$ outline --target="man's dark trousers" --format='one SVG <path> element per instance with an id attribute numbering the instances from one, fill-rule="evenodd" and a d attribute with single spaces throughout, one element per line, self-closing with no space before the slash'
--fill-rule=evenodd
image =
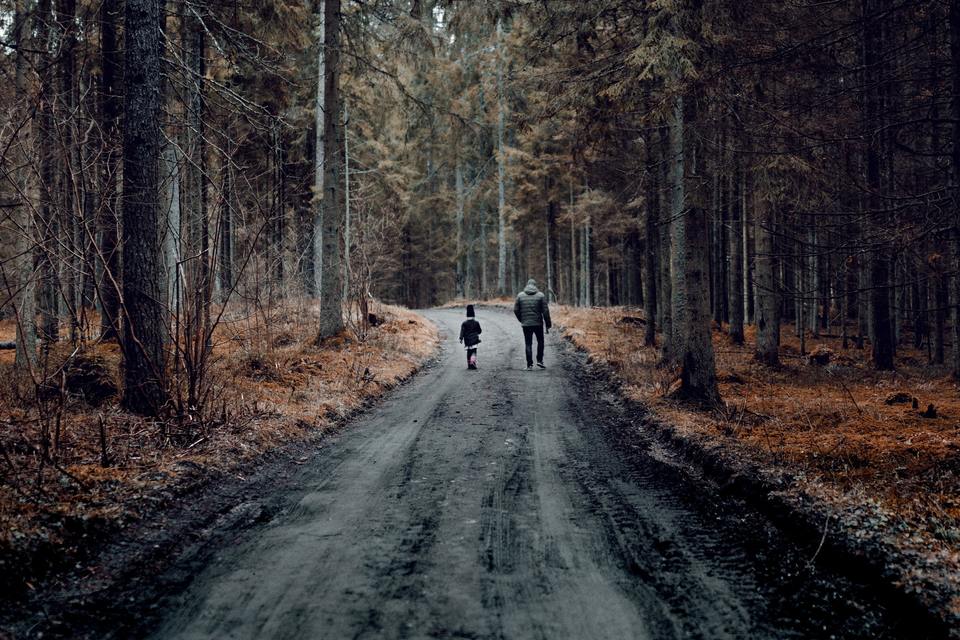
<path id="1" fill-rule="evenodd" d="M 537 357 L 536 359 L 538 363 L 543 363 L 544 353 L 544 332 L 542 324 L 535 326 L 522 326 L 524 336 L 526 361 L 528 367 L 533 366 L 532 353 L 532 337 L 536 334 L 537 340 Z"/>

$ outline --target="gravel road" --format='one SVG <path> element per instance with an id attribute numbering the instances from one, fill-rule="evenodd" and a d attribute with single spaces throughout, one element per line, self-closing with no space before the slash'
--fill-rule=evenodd
<path id="1" fill-rule="evenodd" d="M 297 488 L 280 497 L 270 520 L 248 529 L 232 543 L 209 556 L 181 589 L 153 605 L 164 613 L 150 626 L 155 638 L 638 638 L 897 637 L 908 623 L 873 597 L 871 589 L 827 568 L 808 565 L 814 549 L 799 548 L 759 515 L 689 473 L 643 434 L 642 416 L 630 415 L 585 370 L 583 357 L 549 336 L 545 370 L 525 371 L 520 328 L 508 312 L 479 309 L 483 331 L 479 371 L 467 371 L 456 339 L 463 310 L 435 310 L 426 313 L 445 333 L 444 352 L 436 363 L 336 436 L 299 472 Z"/>

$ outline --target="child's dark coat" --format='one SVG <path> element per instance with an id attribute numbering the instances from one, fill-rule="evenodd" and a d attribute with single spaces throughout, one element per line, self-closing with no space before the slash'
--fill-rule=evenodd
<path id="1" fill-rule="evenodd" d="M 468 318 L 461 325 L 460 339 L 466 347 L 473 347 L 481 342 L 480 337 L 479 337 L 482 332 L 479 322 L 472 318 Z"/>

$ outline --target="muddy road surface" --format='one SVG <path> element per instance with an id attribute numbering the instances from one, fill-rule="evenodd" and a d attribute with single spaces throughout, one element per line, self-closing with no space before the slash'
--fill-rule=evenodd
<path id="1" fill-rule="evenodd" d="M 676 638 L 887 637 L 910 636 L 910 620 L 834 567 L 808 563 L 816 550 L 799 545 L 750 509 L 691 475 L 644 434 L 642 416 L 628 414 L 587 370 L 583 358 L 549 335 L 545 370 L 525 371 L 521 331 L 510 313 L 482 308 L 478 318 L 483 328 L 479 371 L 468 371 L 457 338 L 463 310 L 435 310 L 426 313 L 445 333 L 444 351 L 436 363 L 324 445 L 274 502 L 270 517 L 228 540 L 214 536 L 206 544 L 215 547 L 172 569 L 190 577 L 142 608 L 142 623 L 123 632 L 157 638 Z"/>

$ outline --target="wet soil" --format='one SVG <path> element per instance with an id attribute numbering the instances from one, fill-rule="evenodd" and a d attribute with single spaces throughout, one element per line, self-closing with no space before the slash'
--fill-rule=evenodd
<path id="1" fill-rule="evenodd" d="M 483 308 L 479 371 L 468 371 L 456 338 L 462 316 L 456 309 L 427 312 L 445 334 L 444 353 L 420 375 L 322 444 L 301 445 L 260 465 L 249 477 L 223 477 L 178 495 L 165 512 L 118 537 L 91 562 L 22 606 L 22 615 L 5 626 L 16 636 L 197 638 L 857 638 L 936 637 L 942 633 L 884 588 L 845 566 L 834 554 L 818 555 L 817 540 L 793 534 L 783 519 L 772 520 L 674 457 L 647 429 L 645 416 L 622 401 L 580 355 L 551 334 L 544 370 L 525 371 L 522 336 L 511 314 Z"/>

